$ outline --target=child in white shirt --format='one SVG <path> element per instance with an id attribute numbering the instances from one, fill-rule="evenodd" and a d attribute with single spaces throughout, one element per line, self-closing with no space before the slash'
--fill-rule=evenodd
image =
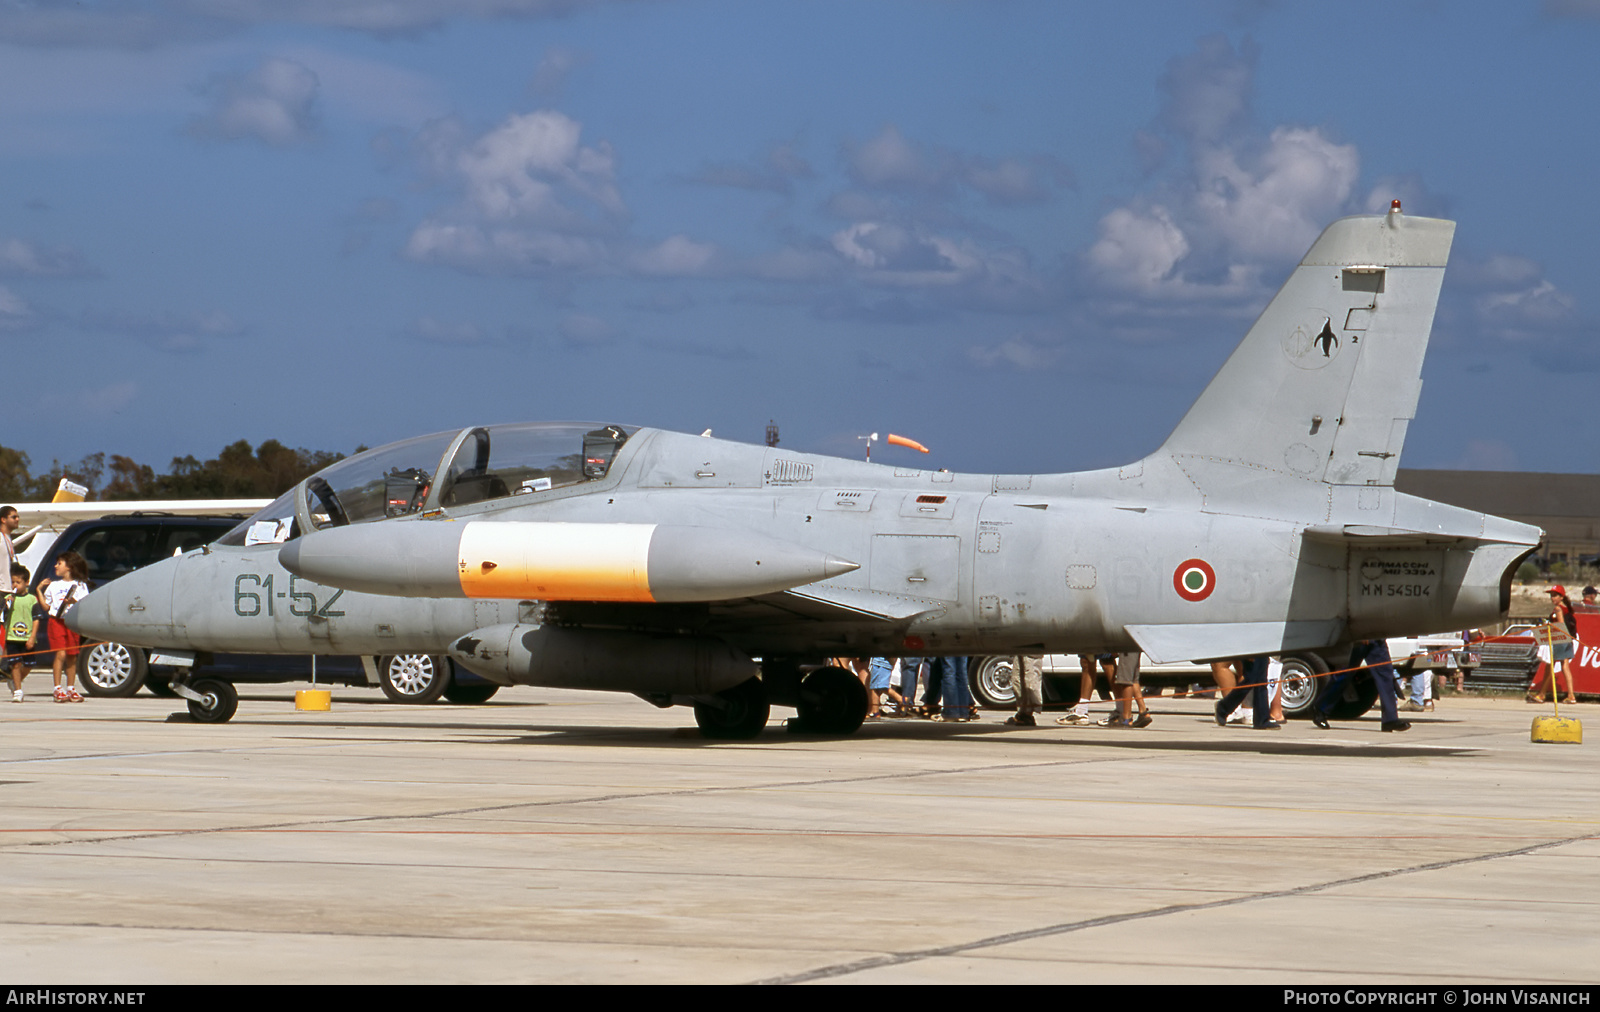
<path id="1" fill-rule="evenodd" d="M 69 606 L 85 598 L 89 592 L 87 563 L 78 553 L 69 551 L 62 554 L 55 563 L 56 580 L 45 579 L 39 583 L 39 592 L 47 611 L 47 644 L 54 651 L 53 660 L 54 697 L 57 702 L 80 702 L 83 698 L 76 688 L 76 661 L 81 641 L 78 634 L 67 628 L 61 620 Z M 69 656 L 73 659 L 71 664 L 66 663 Z M 67 682 L 63 687 L 63 673 Z"/>

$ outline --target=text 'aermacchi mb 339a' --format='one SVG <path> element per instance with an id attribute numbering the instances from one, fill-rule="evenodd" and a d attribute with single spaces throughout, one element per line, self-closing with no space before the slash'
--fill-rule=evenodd
<path id="1" fill-rule="evenodd" d="M 160 647 L 361 654 L 446 650 L 457 663 L 496 683 L 631 691 L 657 704 L 689 703 L 711 737 L 749 737 L 765 726 L 771 702 L 797 707 L 802 728 L 847 734 L 863 720 L 866 693 L 850 672 L 820 665 L 827 656 L 1143 651 L 1156 662 L 1285 652 L 1338 659 L 1353 640 L 1468 628 L 1493 622 L 1507 611 L 1511 572 L 1542 538 L 1538 528 L 1397 493 L 1393 487 L 1455 224 L 1391 213 L 1338 220 L 1323 233 L 1167 441 L 1152 455 L 1121 468 L 1051 475 L 968 475 L 876 465 L 644 428 L 597 424 L 492 426 L 421 437 L 359 454 L 312 477 L 217 543 L 126 576 L 77 605 L 74 621 L 85 634 Z"/>

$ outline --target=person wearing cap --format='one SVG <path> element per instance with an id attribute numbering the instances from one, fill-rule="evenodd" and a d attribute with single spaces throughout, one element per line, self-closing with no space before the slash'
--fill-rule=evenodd
<path id="1" fill-rule="evenodd" d="M 1547 660 L 1552 691 L 1560 691 L 1554 676 L 1558 666 L 1565 678 L 1567 688 L 1564 703 L 1576 703 L 1570 662 L 1576 654 L 1576 623 L 1572 604 L 1563 585 L 1558 584 L 1549 589 L 1553 607 L 1549 622 L 1537 632 L 1542 644 L 1539 648 L 1541 657 Z M 1527 700 L 1542 704 L 1545 700 L 1542 679 L 1537 679 L 1529 688 Z"/>
<path id="2" fill-rule="evenodd" d="M 1600 590 L 1591 585 L 1585 587 L 1582 592 L 1582 598 L 1581 605 L 1587 610 L 1593 610 L 1600 611 L 1600 600 L 1597 600 L 1597 595 L 1600 595 Z"/>

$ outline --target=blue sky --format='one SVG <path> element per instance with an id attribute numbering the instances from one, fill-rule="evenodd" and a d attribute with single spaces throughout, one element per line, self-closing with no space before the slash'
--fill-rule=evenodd
<path id="1" fill-rule="evenodd" d="M 793 449 L 857 456 L 864 432 L 901 432 L 935 450 L 917 463 L 968 471 L 1059 471 L 1124 463 L 1157 447 L 1327 220 L 1389 204 L 1461 222 L 1403 465 L 1586 472 L 1600 469 L 1600 447 L 1586 437 L 1588 391 L 1600 378 L 1596 163 L 1600 0 L 1483 4 L 1202 2 L 1093 4 L 1015 0 L 0 0 L 0 340 L 12 368 L 13 405 L 0 442 L 29 453 L 37 468 L 104 450 L 157 466 L 243 438 L 342 451 L 469 423 L 574 418 L 652 425 L 758 442 L 770 417 Z M 877 460 L 910 460 L 913 451 L 879 447 Z"/>

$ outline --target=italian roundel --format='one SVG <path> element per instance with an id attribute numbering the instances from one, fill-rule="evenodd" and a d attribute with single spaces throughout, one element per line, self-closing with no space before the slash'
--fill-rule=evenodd
<path id="1" fill-rule="evenodd" d="M 1180 564 L 1174 571 L 1173 580 L 1174 589 L 1184 600 L 1192 602 L 1201 601 L 1209 597 L 1215 587 L 1216 577 L 1213 568 L 1202 559 L 1190 559 Z"/>

